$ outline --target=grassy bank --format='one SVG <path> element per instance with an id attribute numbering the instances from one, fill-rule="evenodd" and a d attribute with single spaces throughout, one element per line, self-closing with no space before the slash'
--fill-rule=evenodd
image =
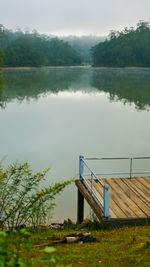
<path id="1" fill-rule="evenodd" d="M 62 229 L 57 230 L 48 228 L 39 229 L 32 233 L 28 240 L 30 249 L 28 252 L 25 248 L 23 244 L 21 251 L 26 258 L 28 259 L 32 266 L 40 267 L 47 266 L 150 266 L 150 228 L 149 224 L 144 226 L 129 227 L 125 227 L 118 229 L 108 230 L 100 229 L 96 230 L 84 229 L 80 230 Z M 98 243 L 72 244 L 61 244 L 53 246 L 57 250 L 51 254 L 55 259 L 55 263 L 44 262 L 40 261 L 44 258 L 49 257 L 49 255 L 45 253 L 43 247 L 34 247 L 35 245 L 40 244 L 47 243 L 56 240 L 60 239 L 69 234 L 78 233 L 82 233 L 86 231 L 90 231 L 91 235 L 97 238 Z"/>

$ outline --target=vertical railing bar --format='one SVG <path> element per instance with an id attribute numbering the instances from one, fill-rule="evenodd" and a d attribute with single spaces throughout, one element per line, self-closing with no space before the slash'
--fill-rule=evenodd
<path id="1" fill-rule="evenodd" d="M 130 180 L 132 177 L 132 162 L 133 158 L 130 158 Z"/>
<path id="2" fill-rule="evenodd" d="M 104 185 L 104 217 L 107 218 L 109 217 L 109 212 L 110 198 L 109 189 L 109 185 Z"/>
<path id="3" fill-rule="evenodd" d="M 91 171 L 91 196 L 93 193 L 93 173 Z"/>
<path id="4" fill-rule="evenodd" d="M 79 159 L 79 176 L 80 182 L 83 178 L 84 174 L 84 160 L 83 162 L 84 156 L 81 156 L 80 154 Z"/>

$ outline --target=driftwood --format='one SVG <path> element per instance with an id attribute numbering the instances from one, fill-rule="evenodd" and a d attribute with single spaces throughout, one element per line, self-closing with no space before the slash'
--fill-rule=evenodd
<path id="1" fill-rule="evenodd" d="M 99 242 L 96 238 L 90 235 L 90 233 L 85 233 L 81 234 L 74 234 L 66 236 L 62 239 L 54 241 L 49 243 L 45 243 L 33 246 L 36 247 L 40 247 L 51 246 L 59 244 L 64 244 L 81 243 L 98 242 Z"/>

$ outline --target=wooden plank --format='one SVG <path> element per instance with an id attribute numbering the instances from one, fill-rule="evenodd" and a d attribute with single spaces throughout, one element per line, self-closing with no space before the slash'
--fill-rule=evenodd
<path id="1" fill-rule="evenodd" d="M 150 218 L 137 218 L 131 219 L 133 218 L 120 219 L 121 218 L 117 219 L 113 219 L 107 220 L 108 221 L 103 220 L 103 227 L 111 227 L 113 228 L 125 226 L 138 225 L 136 224 L 141 225 L 150 224 Z"/>
<path id="2" fill-rule="evenodd" d="M 115 184 L 114 180 L 116 179 L 107 179 L 107 185 L 108 183 L 114 192 L 116 199 L 118 202 L 118 204 L 122 210 L 123 210 L 126 215 L 126 217 L 131 218 L 136 218 L 137 216 L 137 214 L 133 211 L 134 210 L 130 208 L 131 202 L 127 196 L 125 195 L 120 186 L 117 185 L 119 184 Z"/>
<path id="3" fill-rule="evenodd" d="M 117 218 L 118 216 L 120 217 L 121 215 L 121 218 L 125 218 L 127 216 L 123 213 L 122 209 L 121 211 L 120 209 L 113 200 L 112 198 L 111 200 L 111 193 L 112 193 L 110 190 L 110 210 L 112 215 L 110 216 L 113 218 Z M 99 192 L 103 197 L 103 189 L 98 181 L 95 181 L 94 187 L 96 188 L 97 192 Z"/>
<path id="4" fill-rule="evenodd" d="M 117 218 L 119 216 L 120 212 L 120 210 L 114 201 L 112 202 L 110 198 L 110 207 L 111 217 L 113 218 Z M 98 181 L 94 181 L 94 188 L 96 188 L 96 190 L 103 198 L 104 192 L 104 190 L 101 185 Z M 125 215 L 123 212 L 122 216 L 125 217 Z M 113 205 L 113 210 L 112 208 Z"/>
<path id="5" fill-rule="evenodd" d="M 86 182 L 84 180 L 82 181 L 85 187 L 93 199 L 94 199 L 98 206 L 100 206 L 100 208 L 102 211 L 103 214 L 103 208 L 99 201 L 98 200 L 94 195 L 94 193 L 92 196 L 90 188 L 89 189 L 88 184 L 91 188 L 91 184 L 90 179 L 87 179 Z M 93 187 L 94 191 L 93 189 L 94 192 L 100 200 L 103 204 L 103 199 L 99 194 L 97 195 L 98 192 L 95 190 L 94 185 Z M 88 185 L 86 183 L 87 181 Z"/>
<path id="6" fill-rule="evenodd" d="M 116 193 L 108 182 L 109 179 L 102 179 L 102 181 L 105 185 L 106 184 L 110 185 L 110 206 L 111 208 L 117 216 L 119 218 L 126 218 L 127 216 L 126 212 L 124 211 L 126 210 L 123 210 L 119 203 L 118 199 L 116 195 Z M 128 214 L 128 211 L 127 212 Z"/>
<path id="7" fill-rule="evenodd" d="M 148 195 L 150 196 L 150 184 L 148 180 L 145 178 L 147 177 L 143 178 L 145 177 L 142 177 L 138 178 L 138 182 L 139 180 L 140 182 L 148 191 Z"/>
<path id="8" fill-rule="evenodd" d="M 103 204 L 104 199 L 103 201 L 103 188 L 101 184 L 100 186 L 100 183 L 94 179 L 93 180 L 93 190 L 94 192 L 98 197 Z M 113 218 L 117 218 L 116 214 L 113 212 L 111 208 L 110 209 L 110 217 Z M 88 184 L 91 186 L 91 180 L 89 179 L 87 179 Z M 97 183 L 99 186 L 97 190 Z M 95 199 L 94 195 L 93 196 Z"/>
<path id="9" fill-rule="evenodd" d="M 120 194 L 120 192 L 116 191 L 115 187 L 114 187 L 112 183 L 111 185 L 111 178 L 103 180 L 102 179 L 103 183 L 110 185 L 108 186 L 110 186 L 111 196 L 111 200 L 115 201 L 115 202 L 118 206 L 120 209 L 121 210 L 124 212 L 125 216 L 125 218 L 130 217 L 131 217 L 131 215 L 130 211 L 126 205 L 125 206 L 121 198 L 123 197 Z M 119 215 L 118 217 L 120 217 Z"/>
<path id="10" fill-rule="evenodd" d="M 150 177 L 146 176 L 145 177 L 141 177 L 142 179 L 143 180 L 144 180 L 148 183 L 149 187 L 147 188 L 150 188 Z"/>
<path id="11" fill-rule="evenodd" d="M 97 216 L 100 221 L 102 220 L 102 211 L 95 201 L 91 196 L 81 181 L 77 180 L 76 179 L 75 183 L 77 187 L 80 191 L 83 196 L 87 201 Z"/>
<path id="12" fill-rule="evenodd" d="M 127 179 L 121 178 L 122 182 L 124 183 L 126 187 L 124 187 L 126 191 L 129 190 L 133 191 L 132 192 L 131 194 L 130 192 L 130 198 L 132 198 L 132 200 L 136 202 L 140 209 L 145 213 L 147 217 L 150 217 L 150 210 L 148 204 L 147 206 L 147 201 L 142 199 L 140 194 L 140 190 L 131 182 L 131 179 Z"/>
<path id="13" fill-rule="evenodd" d="M 97 191 L 95 184 L 95 180 L 93 180 L 93 190 L 94 192 L 98 197 L 103 204 L 103 194 L 101 194 L 101 193 Z M 87 182 L 91 188 L 91 180 L 89 179 L 88 178 Z"/>
<path id="14" fill-rule="evenodd" d="M 118 177 L 117 179 L 113 179 L 112 178 L 111 183 L 113 183 L 116 190 L 117 191 L 120 193 L 121 197 L 121 204 L 123 203 L 127 206 L 131 213 L 131 218 L 134 217 L 144 217 L 146 216 L 145 213 L 142 212 L 133 200 L 133 199 L 129 197 L 130 196 L 126 194 L 124 189 L 124 185 L 120 179 L 120 183 Z"/>
<path id="15" fill-rule="evenodd" d="M 138 178 L 136 180 L 136 177 L 133 181 L 133 182 L 143 193 L 145 198 L 146 197 L 147 197 L 149 201 L 150 197 L 150 189 L 147 188 L 143 183 L 146 183 L 144 182 L 142 183 L 142 179 Z"/>
<path id="16" fill-rule="evenodd" d="M 136 196 L 132 194 L 134 194 L 132 190 L 127 186 L 126 187 L 126 183 L 125 185 L 120 178 L 116 178 L 118 179 L 114 179 L 115 186 L 116 185 L 118 185 L 122 191 L 122 193 L 128 200 L 128 204 L 129 202 L 130 207 L 134 212 L 136 214 L 137 218 L 140 217 L 147 217 L 147 216 L 140 207 L 140 205 L 138 205 L 137 197 L 134 197 Z M 146 209 L 147 211 L 147 206 Z"/>
<path id="17" fill-rule="evenodd" d="M 144 189 L 143 188 L 143 187 L 141 183 L 138 183 L 137 178 L 132 178 L 134 179 L 126 179 L 127 183 L 131 185 L 130 186 L 133 190 L 144 203 L 146 203 L 147 206 L 150 207 L 150 202 L 149 193 L 148 196 L 146 192 L 142 192 L 146 190 Z"/>

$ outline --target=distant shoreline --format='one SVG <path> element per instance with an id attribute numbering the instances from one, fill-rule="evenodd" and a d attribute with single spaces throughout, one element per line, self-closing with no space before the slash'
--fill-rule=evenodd
<path id="1" fill-rule="evenodd" d="M 5 69 L 3 70 L 8 69 L 27 69 L 40 68 L 38 67 L 3 67 L 0 69 Z"/>
<path id="2" fill-rule="evenodd" d="M 0 68 L 1 72 L 3 70 L 20 70 L 18 69 L 23 70 L 36 69 L 51 68 L 84 68 L 88 67 L 97 68 L 111 68 L 109 69 L 116 68 L 130 69 L 134 69 L 149 68 L 150 68 L 150 67 L 138 66 L 127 66 L 121 67 L 117 66 L 119 67 L 113 66 L 115 67 L 111 66 L 113 67 L 107 66 L 93 66 L 89 64 L 90 65 L 83 65 L 73 66 L 75 65 L 69 66 L 49 66 L 33 67 L 28 66 L 24 67 L 2 67 Z"/>
<path id="3" fill-rule="evenodd" d="M 93 68 L 108 68 L 113 69 L 111 68 L 118 69 L 116 68 L 129 69 L 137 69 L 146 68 L 150 68 L 150 67 L 144 66 L 122 66 L 124 67 L 118 66 L 96 66 L 92 65 Z"/>
<path id="4" fill-rule="evenodd" d="M 23 70 L 30 69 L 35 69 L 50 68 L 59 68 L 72 67 L 70 68 L 75 67 L 73 68 L 77 67 L 75 68 L 84 67 L 89 67 L 92 65 L 87 65 L 83 66 L 83 65 L 74 66 L 74 65 L 69 66 L 63 65 L 65 66 L 48 66 L 34 67 L 27 66 L 25 67 L 1 67 L 2 70 L 9 69 L 7 70 L 12 69 L 25 69 Z"/>

